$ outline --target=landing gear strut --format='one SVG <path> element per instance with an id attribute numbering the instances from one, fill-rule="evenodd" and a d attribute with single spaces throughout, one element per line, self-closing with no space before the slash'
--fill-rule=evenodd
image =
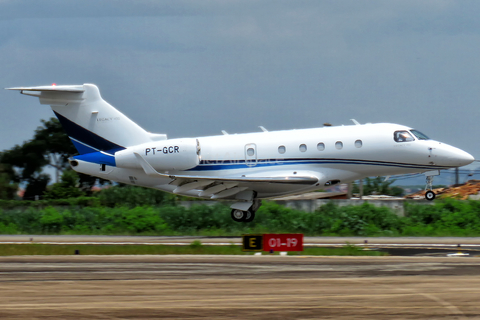
<path id="1" fill-rule="evenodd" d="M 440 174 L 438 170 L 436 171 L 430 171 L 425 173 L 426 177 L 426 185 L 425 189 L 426 191 L 425 196 L 426 200 L 431 201 L 435 199 L 436 195 L 432 190 L 433 188 L 433 177 Z"/>

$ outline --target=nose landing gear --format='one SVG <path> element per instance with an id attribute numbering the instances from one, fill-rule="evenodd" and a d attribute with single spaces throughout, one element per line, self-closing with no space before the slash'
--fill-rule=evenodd
<path id="1" fill-rule="evenodd" d="M 427 200 L 431 201 L 435 199 L 436 195 L 432 190 L 428 190 L 425 195 L 426 200 Z"/>
<path id="2" fill-rule="evenodd" d="M 437 170 L 433 171 L 431 171 L 425 172 L 426 180 L 426 185 L 425 189 L 426 191 L 425 195 L 425 199 L 429 201 L 433 201 L 435 199 L 436 195 L 432 190 L 433 188 L 433 182 L 434 176 L 436 176 L 440 174 L 441 173 Z"/>

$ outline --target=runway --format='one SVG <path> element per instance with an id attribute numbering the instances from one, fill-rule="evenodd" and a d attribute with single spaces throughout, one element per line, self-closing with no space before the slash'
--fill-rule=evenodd
<path id="1" fill-rule="evenodd" d="M 462 319 L 480 316 L 480 258 L 399 257 L 367 257 L 234 256 L 12 256 L 0 258 L 0 318 L 11 319 L 259 319 Z"/>
<path id="2" fill-rule="evenodd" d="M 176 244 L 181 245 L 188 244 L 196 240 L 200 241 L 206 245 L 210 244 L 214 245 L 223 244 L 228 245 L 232 243 L 241 244 L 241 236 L 234 236 L 226 237 L 220 236 L 216 237 L 200 236 L 112 236 L 90 235 L 0 235 L 0 243 L 29 243 L 33 242 L 38 243 L 67 243 L 104 244 L 108 243 L 117 244 L 165 244 L 172 245 Z M 477 237 L 304 237 L 304 241 L 305 245 L 343 245 L 347 243 L 359 245 L 422 246 L 455 246 L 458 244 L 468 247 L 480 247 L 480 239 Z"/>
<path id="3" fill-rule="evenodd" d="M 316 246 L 331 247 L 341 247 L 346 245 L 347 243 L 366 248 L 385 252 L 393 256 L 443 256 L 460 252 L 467 253 L 471 256 L 480 256 L 480 239 L 475 237 L 304 237 L 304 247 L 312 247 Z M 128 245 L 133 244 L 156 245 L 187 245 L 197 240 L 204 245 L 230 245 L 232 244 L 241 245 L 242 241 L 242 237 L 217 237 L 195 236 L 101 236 L 69 235 L 0 235 L 0 244 L 25 244 L 29 243 L 46 244 L 65 244 L 69 245 L 80 244 L 107 244 Z M 462 248 L 459 250 L 459 244 Z"/>

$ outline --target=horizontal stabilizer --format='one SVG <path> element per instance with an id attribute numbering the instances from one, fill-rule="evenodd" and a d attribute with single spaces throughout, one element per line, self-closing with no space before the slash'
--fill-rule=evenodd
<path id="1" fill-rule="evenodd" d="M 15 90 L 19 91 L 23 94 L 23 91 L 32 91 L 43 92 L 41 91 L 56 92 L 54 91 L 60 92 L 81 93 L 85 91 L 83 85 L 65 85 L 57 86 L 51 85 L 53 86 L 47 86 L 25 87 L 21 87 L 5 88 L 8 90 Z"/>

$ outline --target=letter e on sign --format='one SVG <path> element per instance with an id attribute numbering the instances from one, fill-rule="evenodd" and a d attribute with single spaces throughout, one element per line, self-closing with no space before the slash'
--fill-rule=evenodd
<path id="1" fill-rule="evenodd" d="M 243 242 L 242 251 L 262 251 L 263 245 L 263 239 L 262 235 L 243 235 Z"/>

